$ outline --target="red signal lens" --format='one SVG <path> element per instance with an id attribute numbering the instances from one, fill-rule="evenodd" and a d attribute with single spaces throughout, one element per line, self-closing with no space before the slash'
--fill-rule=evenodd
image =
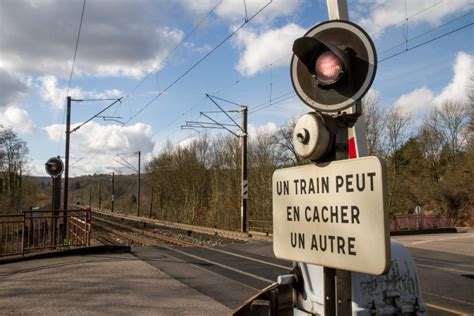
<path id="1" fill-rule="evenodd" d="M 344 73 L 344 65 L 341 59 L 332 52 L 331 51 L 327 51 L 320 55 L 316 61 L 315 66 L 315 73 L 318 81 L 324 84 L 331 84 L 337 82 Z"/>

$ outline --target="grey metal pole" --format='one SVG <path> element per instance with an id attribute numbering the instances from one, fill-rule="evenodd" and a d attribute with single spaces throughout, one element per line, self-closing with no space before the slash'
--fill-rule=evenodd
<path id="1" fill-rule="evenodd" d="M 327 0 L 327 3 L 329 20 L 345 20 L 349 21 L 349 14 L 348 9 L 347 0 Z"/>
<path id="2" fill-rule="evenodd" d="M 98 207 L 100 212 L 101 208 L 101 203 L 102 199 L 101 192 L 102 188 L 101 183 L 101 179 L 99 179 L 99 200 Z"/>
<path id="3" fill-rule="evenodd" d="M 70 158 L 69 160 L 70 148 L 70 136 L 71 114 L 71 97 L 67 95 L 67 104 L 66 127 L 65 150 L 65 159 L 64 182 L 64 187 L 63 206 L 63 210 L 64 230 L 63 232 L 65 237 L 67 230 L 67 216 L 66 211 L 68 208 L 68 196 L 69 164 Z"/>
<path id="4" fill-rule="evenodd" d="M 141 151 L 138 151 L 138 189 L 137 196 L 137 215 L 139 218 L 140 214 L 140 204 L 141 186 L 141 181 L 140 176 L 141 170 Z"/>
<path id="5" fill-rule="evenodd" d="M 325 308 L 325 315 L 348 315 L 352 314 L 352 288 L 351 272 L 338 269 L 324 267 L 324 286 Z M 328 14 L 330 20 L 349 20 L 349 14 L 347 0 L 327 0 Z M 346 159 L 348 158 L 347 140 L 348 140 L 348 127 L 343 126 L 339 126 L 336 142 L 341 146 L 336 146 L 336 148 L 342 148 L 336 152 L 335 160 Z"/>
<path id="6" fill-rule="evenodd" d="M 152 185 L 151 190 L 151 195 L 150 204 L 149 217 L 151 220 L 152 216 L 153 200 L 154 191 L 154 187 Z"/>
<path id="7" fill-rule="evenodd" d="M 66 121 L 66 125 L 65 152 L 65 159 L 64 182 L 64 190 L 63 205 L 63 209 L 66 210 L 68 205 L 68 191 L 69 169 L 69 165 L 70 143 L 70 135 L 71 113 L 71 98 L 69 95 L 67 98 L 67 110 Z"/>
<path id="8" fill-rule="evenodd" d="M 247 218 L 248 196 L 248 186 L 247 163 L 247 144 L 248 140 L 247 127 L 247 121 L 248 109 L 246 106 L 242 108 L 242 125 L 243 133 L 241 137 L 242 145 L 241 143 L 242 148 L 241 169 L 241 232 L 247 232 Z"/>
<path id="9" fill-rule="evenodd" d="M 111 205 L 111 211 L 113 214 L 114 210 L 114 206 L 115 194 L 115 188 L 114 177 L 115 173 L 113 171 L 112 176 L 112 188 Z"/>

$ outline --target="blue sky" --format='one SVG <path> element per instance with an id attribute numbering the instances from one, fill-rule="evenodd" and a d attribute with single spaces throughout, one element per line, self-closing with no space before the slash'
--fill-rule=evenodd
<path id="1" fill-rule="evenodd" d="M 71 85 L 68 93 L 74 98 L 125 98 L 103 114 L 116 117 L 125 125 L 97 118 L 71 135 L 71 175 L 119 171 L 116 154 L 142 151 L 144 163 L 160 152 L 167 140 L 176 145 L 197 136 L 194 130 L 180 130 L 187 120 L 207 120 L 198 114 L 202 111 L 214 111 L 218 108 L 205 97 L 206 93 L 249 106 L 250 136 L 258 132 L 271 132 L 292 118 L 310 110 L 293 93 L 289 73 L 292 42 L 313 25 L 328 19 L 326 1 L 245 0 L 145 1 L 87 0 Z M 380 62 L 372 89 L 379 95 L 382 107 L 401 106 L 410 116 L 419 117 L 447 98 L 465 99 L 465 83 L 474 66 L 474 2 L 469 0 L 376 0 L 349 1 L 350 20 L 363 26 L 374 39 Z M 44 175 L 44 162 L 51 156 L 64 155 L 64 112 L 66 95 L 83 4 L 83 0 L 59 1 L 2 0 L 0 4 L 0 124 L 12 127 L 29 146 L 29 173 L 37 175 Z M 72 124 L 79 125 L 113 101 L 72 103 Z M 214 51 L 219 44 L 267 4 L 265 8 Z M 235 105 L 219 102 L 226 109 L 236 109 Z M 211 54 L 186 74 L 195 63 L 209 53 Z M 223 116 L 215 115 L 216 120 L 225 121 Z"/>

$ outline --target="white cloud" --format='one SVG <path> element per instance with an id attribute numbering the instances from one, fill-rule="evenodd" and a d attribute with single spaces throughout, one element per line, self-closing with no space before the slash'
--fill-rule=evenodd
<path id="1" fill-rule="evenodd" d="M 297 9 L 301 1 L 293 0 L 273 0 L 267 7 L 256 16 L 255 22 L 263 24 L 268 24 L 278 17 L 290 15 L 292 13 Z M 233 22 L 238 21 L 243 21 L 245 18 L 245 9 L 243 1 L 227 0 L 218 8 L 216 13 L 223 18 Z M 266 5 L 270 2 L 267 0 L 255 0 L 251 1 L 246 1 L 247 12 L 248 18 L 254 15 Z"/>
<path id="2" fill-rule="evenodd" d="M 268 30 L 260 34 L 252 31 L 243 29 L 237 34 L 236 43 L 239 48 L 244 49 L 240 56 L 239 61 L 237 65 L 237 69 L 241 74 L 250 76 L 255 74 L 260 71 L 271 63 L 277 61 L 273 66 L 281 66 L 287 64 L 286 60 L 280 58 L 290 54 L 293 41 L 304 34 L 306 30 L 295 24 L 291 23 L 281 28 Z"/>
<path id="3" fill-rule="evenodd" d="M 363 0 L 359 4 L 359 15 L 365 16 L 358 21 L 367 31 L 373 35 L 378 33 L 382 33 L 385 29 L 393 25 L 397 25 L 407 17 L 405 16 L 410 16 L 409 21 L 410 25 L 426 22 L 432 25 L 439 25 L 443 18 L 455 13 L 467 12 L 473 8 L 474 4 L 471 0 L 440 1 L 436 0 L 426 1 L 428 0 L 413 0 L 409 1 L 401 0 L 392 0 L 388 1 L 384 0 L 370 1 Z M 370 14 L 366 15 L 369 10 Z M 405 11 L 405 5 L 407 6 Z"/>
<path id="4" fill-rule="evenodd" d="M 405 114 L 409 115 L 417 119 L 419 119 L 428 112 L 431 107 L 440 106 L 444 101 L 451 100 L 463 103 L 469 102 L 468 93 L 468 87 L 470 78 L 474 73 L 474 56 L 463 52 L 459 52 L 453 65 L 453 76 L 451 81 L 442 89 L 440 93 L 436 95 L 433 91 L 426 87 L 416 89 L 406 94 L 401 95 L 394 103 L 394 106 L 402 108 Z"/>
<path id="5" fill-rule="evenodd" d="M 9 127 L 16 131 L 20 133 L 32 133 L 35 131 L 36 127 L 33 122 L 30 118 L 28 113 L 23 109 L 13 106 L 8 106 L 4 112 L 0 112 L 0 123 L 5 127 Z"/>
<path id="6" fill-rule="evenodd" d="M 262 135 L 271 135 L 275 134 L 278 128 L 275 123 L 271 122 L 267 122 L 266 124 L 260 126 L 256 126 L 252 124 L 249 124 L 248 129 L 249 140 L 254 140 L 257 136 Z"/>
<path id="7" fill-rule="evenodd" d="M 160 2 L 145 0 L 139 2 L 122 0 L 87 1 L 75 67 L 75 77 L 81 74 L 125 76 L 140 77 L 156 65 L 183 37 L 183 31 L 167 26 L 173 17 L 170 12 L 174 9 Z M 52 75 L 63 78 L 68 78 L 71 69 L 82 7 L 82 1 L 69 2 L 25 0 L 26 1 L 2 1 L 0 15 L 0 67 L 13 71 L 33 74 L 37 76 Z"/>
<path id="8" fill-rule="evenodd" d="M 67 93 L 67 88 L 59 88 L 57 78 L 53 76 L 45 76 L 38 79 L 40 91 L 40 95 L 42 99 L 50 103 L 54 108 L 59 110 L 63 109 L 66 101 Z M 68 94 L 74 98 L 83 98 L 83 94 L 80 88 L 71 88 Z"/>
<path id="9" fill-rule="evenodd" d="M 40 95 L 42 99 L 48 102 L 52 105 L 54 109 L 60 110 L 63 109 L 66 102 L 67 92 L 67 87 L 58 87 L 58 79 L 53 76 L 44 76 L 39 78 L 38 79 L 38 87 L 40 91 Z M 106 90 L 102 92 L 90 91 L 83 91 L 82 89 L 75 87 L 69 89 L 69 95 L 73 98 L 77 99 L 86 98 L 117 98 L 123 96 L 123 92 L 116 89 L 112 89 Z"/>
<path id="10" fill-rule="evenodd" d="M 434 94 L 431 90 L 426 87 L 422 87 L 415 90 L 407 94 L 402 95 L 395 101 L 394 106 L 402 109 L 403 113 L 409 116 L 416 116 L 420 113 L 425 112 L 429 107 L 434 98 Z"/>
<path id="11" fill-rule="evenodd" d="M 115 124 L 105 125 L 101 125 L 95 122 L 89 122 L 74 133 L 71 142 L 71 156 L 83 158 L 74 165 L 73 175 L 88 173 L 88 174 L 109 172 L 115 168 L 120 170 L 123 166 L 115 160 L 119 160 L 116 155 L 122 153 L 132 153 L 141 151 L 142 155 L 142 166 L 151 159 L 151 155 L 155 144 L 153 138 L 152 128 L 150 125 L 139 123 L 129 126 L 122 127 Z M 58 124 L 54 124 L 44 128 L 49 136 L 50 140 L 57 142 L 64 130 L 64 125 Z M 72 126 L 73 128 L 81 123 L 79 123 Z M 91 157 L 95 158 L 91 161 Z"/>
<path id="12" fill-rule="evenodd" d="M 177 146 L 184 149 L 189 147 L 195 142 L 197 141 L 202 137 L 198 136 L 194 136 L 187 138 L 179 142 Z"/>
<path id="13" fill-rule="evenodd" d="M 0 107 L 10 106 L 19 103 L 26 97 L 28 89 L 31 83 L 29 79 L 24 77 L 19 74 L 0 68 Z"/>
<path id="14" fill-rule="evenodd" d="M 254 22 L 262 24 L 270 24 L 275 19 L 281 16 L 287 16 L 293 13 L 299 6 L 301 2 L 300 0 L 273 0 L 267 7 L 256 16 Z M 241 22 L 245 21 L 245 7 L 243 1 L 229 0 L 223 0 L 221 4 L 215 9 L 215 14 L 221 18 L 232 23 Z M 204 0 L 196 1 L 182 0 L 181 3 L 184 9 L 194 14 L 203 15 L 209 11 L 219 3 L 215 0 Z M 271 1 L 267 0 L 253 0 L 251 1 L 246 1 L 247 17 L 249 18 L 254 15 Z"/>
<path id="15" fill-rule="evenodd" d="M 467 90 L 469 82 L 469 78 L 474 75 L 474 55 L 471 55 L 464 52 L 459 52 L 457 55 L 456 60 L 453 66 L 453 70 L 454 74 L 451 81 L 435 99 L 434 102 L 438 105 L 442 103 L 447 100 L 452 100 L 464 103 L 468 101 L 468 97 Z"/>

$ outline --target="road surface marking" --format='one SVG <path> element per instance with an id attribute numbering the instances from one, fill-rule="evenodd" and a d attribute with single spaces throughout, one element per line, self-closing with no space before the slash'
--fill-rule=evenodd
<path id="1" fill-rule="evenodd" d="M 428 303 L 426 305 L 429 307 L 440 310 L 448 312 L 455 314 L 462 315 L 468 315 L 468 314 L 454 310 L 446 308 L 436 305 Z"/>
<path id="2" fill-rule="evenodd" d="M 215 265 L 228 270 L 248 276 L 261 281 L 266 282 L 271 284 L 276 282 L 275 280 L 271 280 L 248 272 L 231 267 L 211 260 L 206 259 L 202 257 L 188 253 L 184 251 L 170 247 L 164 245 L 156 244 L 156 246 L 170 250 L 181 254 L 195 259 L 203 261 L 210 264 Z"/>
<path id="3" fill-rule="evenodd" d="M 412 242 L 411 245 L 421 244 L 426 243 L 439 241 L 443 241 L 455 239 L 469 238 L 473 238 L 474 236 L 474 234 L 466 234 L 468 235 L 461 236 L 451 237 L 436 239 L 431 240 L 427 240 Z"/>
<path id="4" fill-rule="evenodd" d="M 437 297 L 453 301 L 460 303 L 466 304 L 469 305 L 474 306 L 474 303 L 469 302 L 453 298 L 436 294 L 424 291 L 423 293 L 426 294 Z"/>
<path id="5" fill-rule="evenodd" d="M 454 268 L 438 267 L 429 265 L 421 264 L 416 264 L 417 266 L 429 268 L 441 270 L 453 272 L 464 274 L 472 274 L 472 271 L 463 270 L 453 269 Z"/>
<path id="6" fill-rule="evenodd" d="M 457 263 L 440 260 L 430 259 L 418 257 L 414 257 L 416 258 L 416 260 L 428 261 L 438 263 L 440 263 L 452 265 L 459 267 L 472 268 L 474 268 L 474 265 L 468 265 Z"/>
<path id="7" fill-rule="evenodd" d="M 280 268 L 287 270 L 291 269 L 291 267 L 285 266 L 284 266 L 277 264 L 254 258 L 226 251 L 219 249 L 203 247 L 206 249 L 207 249 L 225 254 L 253 261 L 268 265 Z"/>

